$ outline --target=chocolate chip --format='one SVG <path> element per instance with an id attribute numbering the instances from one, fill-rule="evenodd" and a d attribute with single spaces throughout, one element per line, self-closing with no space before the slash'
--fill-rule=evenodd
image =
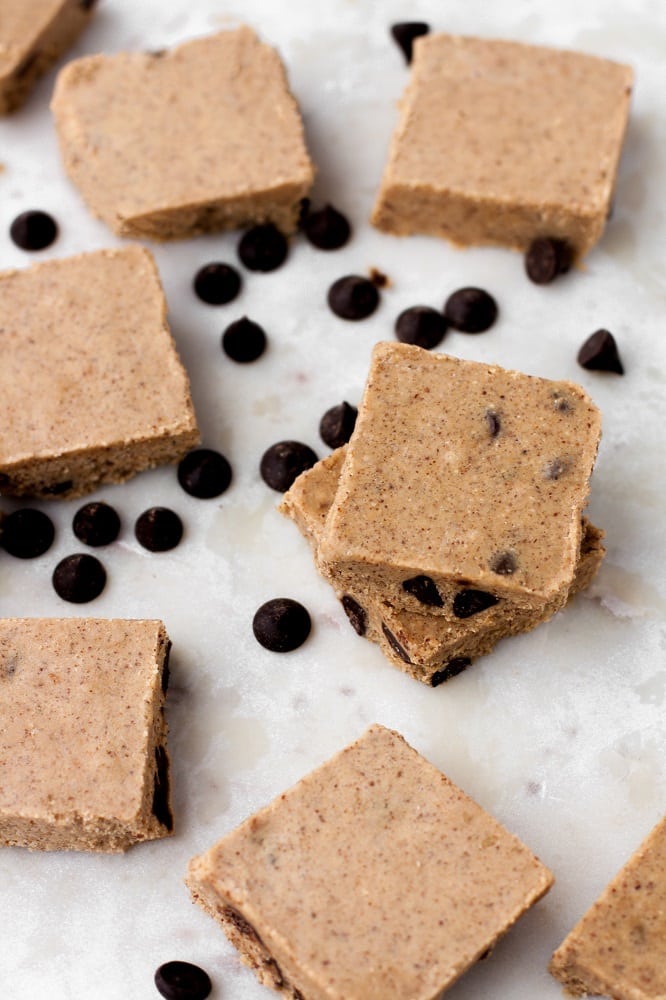
<path id="1" fill-rule="evenodd" d="M 557 480 L 570 468 L 570 463 L 567 459 L 558 458 L 549 462 L 544 466 L 543 473 L 544 478 L 551 480 Z"/>
<path id="2" fill-rule="evenodd" d="M 188 453 L 179 463 L 177 475 L 179 483 L 185 492 L 194 497 L 201 499 L 208 499 L 219 496 L 226 491 L 230 484 L 232 477 L 232 472 L 230 464 L 224 456 L 218 452 L 210 449 L 198 449 Z"/>
<path id="3" fill-rule="evenodd" d="M 354 429 L 358 413 L 357 409 L 345 401 L 326 411 L 320 421 L 319 428 L 319 433 L 323 441 L 331 448 L 337 448 L 348 442 Z"/>
<path id="4" fill-rule="evenodd" d="M 368 317 L 376 311 L 380 298 L 379 293 L 374 283 L 366 278 L 354 275 L 347 275 L 334 282 L 329 289 L 327 298 L 328 304 L 333 313 L 341 318 L 352 321 L 359 321 Z"/>
<path id="5" fill-rule="evenodd" d="M 456 594 L 453 603 L 453 611 L 455 616 L 462 619 L 470 617 L 498 603 L 498 598 L 494 595 L 484 591 L 473 589 L 466 589 Z"/>
<path id="6" fill-rule="evenodd" d="M 305 216 L 302 222 L 302 228 L 309 242 L 318 248 L 324 250 L 335 250 L 345 245 L 349 240 L 351 233 L 351 227 L 346 217 L 330 205 L 327 205 L 322 209 Z"/>
<path id="7" fill-rule="evenodd" d="M 196 965 L 182 961 L 171 961 L 160 966 L 155 973 L 154 979 L 155 985 L 160 994 L 168 1000 L 204 1000 L 209 996 L 212 989 L 212 983 L 206 972 Z"/>
<path id="8" fill-rule="evenodd" d="M 238 248 L 238 253 L 242 262 L 249 270 L 263 272 L 270 272 L 281 266 L 287 258 L 288 250 L 287 238 L 271 223 L 256 226 L 246 232 L 241 239 Z"/>
<path id="9" fill-rule="evenodd" d="M 309 446 L 297 441 L 288 440 L 276 443 L 267 449 L 263 455 L 260 464 L 260 474 L 265 483 L 274 490 L 284 492 L 289 489 L 297 477 L 304 471 L 312 467 L 318 460 L 317 455 Z"/>
<path id="10" fill-rule="evenodd" d="M 389 644 L 399 658 L 408 664 L 412 664 L 410 658 L 407 652 L 392 632 L 388 628 L 384 622 L 381 623 L 382 631 Z"/>
<path id="11" fill-rule="evenodd" d="M 196 273 L 193 284 L 194 290 L 199 299 L 207 304 L 216 305 L 225 304 L 231 301 L 239 294 L 241 287 L 241 277 L 238 271 L 230 265 L 219 262 L 214 262 L 204 266 Z"/>
<path id="12" fill-rule="evenodd" d="M 413 306 L 403 311 L 398 317 L 395 324 L 395 333 L 398 340 L 403 343 L 415 345 L 425 349 L 431 349 L 437 346 L 442 340 L 448 328 L 448 322 L 442 313 L 428 306 Z"/>
<path id="13" fill-rule="evenodd" d="M 121 524 L 120 519 L 114 508 L 103 502 L 91 502 L 80 508 L 74 516 L 72 527 L 74 533 L 79 540 L 92 547 L 97 547 L 111 544 L 119 535 Z"/>
<path id="14" fill-rule="evenodd" d="M 402 582 L 402 589 L 416 598 L 422 603 L 428 606 L 437 607 L 443 607 L 443 602 L 434 582 L 430 577 L 424 575 L 420 575 Z"/>
<path id="15" fill-rule="evenodd" d="M 38 210 L 31 210 L 20 214 L 15 218 L 10 227 L 10 235 L 14 243 L 19 247 L 27 251 L 38 251 L 51 245 L 57 237 L 58 229 L 56 222 L 49 214 Z"/>
<path id="16" fill-rule="evenodd" d="M 79 0 L 79 6 L 84 10 L 90 10 L 94 7 L 98 0 Z"/>
<path id="17" fill-rule="evenodd" d="M 430 680 L 431 686 L 436 687 L 453 677 L 464 671 L 472 662 L 471 658 L 467 657 L 455 657 L 442 669 L 433 673 Z"/>
<path id="18" fill-rule="evenodd" d="M 154 777 L 152 813 L 155 817 L 167 830 L 172 831 L 174 825 L 173 816 L 169 803 L 169 777 L 168 758 L 165 748 L 161 745 L 155 748 L 155 756 L 156 768 Z"/>
<path id="19" fill-rule="evenodd" d="M 300 647 L 306 640 L 311 630 L 311 618 L 306 608 L 297 601 L 287 598 L 276 598 L 264 603 L 254 615 L 252 628 L 256 639 L 265 648 L 275 652 L 288 652 Z"/>
<path id="20" fill-rule="evenodd" d="M 518 567 L 518 563 L 515 555 L 511 552 L 502 552 L 496 554 L 492 559 L 490 565 L 490 569 L 495 573 L 499 575 L 512 575 Z"/>
<path id="21" fill-rule="evenodd" d="M 59 597 L 69 602 L 79 604 L 91 601 L 98 597 L 104 589 L 106 582 L 106 572 L 102 564 L 96 557 L 86 554 L 73 554 L 61 560 L 56 567 L 53 573 L 52 580 L 53 586 Z"/>
<path id="22" fill-rule="evenodd" d="M 624 370 L 619 354 L 616 342 L 612 334 L 604 329 L 600 329 L 591 335 L 583 344 L 578 353 L 577 359 L 579 364 L 584 368 L 589 370 L 613 372 L 623 376 Z"/>
<path id="23" fill-rule="evenodd" d="M 459 331 L 474 334 L 486 331 L 496 320 L 498 313 L 497 305 L 494 299 L 488 292 L 476 287 L 465 287 L 451 294 L 444 305 L 444 314 L 450 325 Z"/>
<path id="24" fill-rule="evenodd" d="M 47 514 L 32 508 L 23 508 L 15 511 L 6 516 L 2 522 L 2 532 L 0 536 L 0 544 L 12 556 L 23 559 L 35 558 L 46 552 L 52 544 L 55 536 L 55 531 L 53 523 Z"/>
<path id="25" fill-rule="evenodd" d="M 411 64 L 413 53 L 413 43 L 415 38 L 429 34 L 430 28 L 429 24 L 421 22 L 400 22 L 391 26 L 391 35 L 403 53 L 407 64 Z"/>
<path id="26" fill-rule="evenodd" d="M 367 616 L 365 611 L 359 603 L 349 595 L 344 595 L 341 600 L 342 606 L 353 628 L 359 636 L 364 636 L 367 629 Z"/>
<path id="27" fill-rule="evenodd" d="M 491 438 L 495 438 L 499 435 L 501 428 L 501 420 L 499 415 L 496 411 L 488 410 L 485 414 L 485 418 L 488 428 L 489 433 Z"/>
<path id="28" fill-rule="evenodd" d="M 181 540 L 183 532 L 183 526 L 180 517 L 170 509 L 162 507 L 154 507 L 147 510 L 140 515 L 135 524 L 135 535 L 138 542 L 145 548 L 153 552 L 161 552 L 170 550 L 177 546 Z"/>
<path id="29" fill-rule="evenodd" d="M 258 324 L 246 317 L 242 318 L 231 323 L 224 331 L 221 342 L 223 350 L 230 359 L 239 363 L 250 363 L 259 358 L 265 351 L 267 340 L 264 329 Z"/>
<path id="30" fill-rule="evenodd" d="M 573 411 L 573 405 L 570 398 L 562 395 L 559 391 L 555 391 L 552 395 L 555 409 L 559 412 L 568 413 Z"/>
<path id="31" fill-rule="evenodd" d="M 537 284 L 545 284 L 550 283 L 559 275 L 567 272 L 570 268 L 572 260 L 572 251 L 570 245 L 564 240 L 547 237 L 540 237 L 532 241 L 525 255 L 525 268 L 527 275 L 531 281 Z"/>
<path id="32" fill-rule="evenodd" d="M 391 286 L 391 280 L 388 275 L 374 267 L 369 268 L 369 280 L 379 289 Z"/>

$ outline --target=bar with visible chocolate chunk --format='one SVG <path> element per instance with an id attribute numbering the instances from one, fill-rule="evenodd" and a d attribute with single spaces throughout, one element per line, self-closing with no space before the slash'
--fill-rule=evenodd
<path id="1" fill-rule="evenodd" d="M 169 836 L 173 831 L 164 704 L 168 681 L 169 640 L 161 621 L 75 618 L 61 619 L 0 619 L 0 830 L 0 844 L 42 850 L 124 851 L 135 843 Z"/>
<path id="2" fill-rule="evenodd" d="M 442 236 L 460 245 L 499 244 L 525 251 L 535 237 L 550 237 L 566 241 L 575 256 L 583 256 L 601 237 L 609 211 L 627 122 L 634 73 L 628 66 L 590 55 L 502 40 L 436 34 L 415 39 L 411 78 L 401 103 L 401 111 L 371 220 L 381 230 L 399 235 L 425 233 Z"/>
<path id="3" fill-rule="evenodd" d="M 636 851 L 554 953 L 549 968 L 551 973 L 564 984 L 568 994 L 576 996 L 599 995 L 612 997 L 616 1000 L 662 1000 L 666 995 L 666 816 L 654 828 Z"/>
<path id="4" fill-rule="evenodd" d="M 298 106 L 289 90 L 284 67 L 277 52 L 257 38 L 251 29 L 244 26 L 183 43 L 172 50 L 149 53 L 100 54 L 73 61 L 58 75 L 52 105 L 65 167 L 92 212 L 120 235 L 162 240 L 187 237 L 200 233 L 270 222 L 288 234 L 297 228 L 301 204 L 313 184 L 314 171 L 305 144 Z"/>
<path id="5" fill-rule="evenodd" d="M 429 1000 L 453 984 L 551 887 L 552 875 L 530 850 L 405 742 L 398 733 L 374 724 L 357 740 L 249 818 L 189 865 L 187 881 L 194 899 L 216 920 L 262 983 L 299 1000 L 370 1000 Z"/>
<path id="6" fill-rule="evenodd" d="M 25 269 L 0 272 L 1 354 L 0 385 L 3 401 L 3 419 L 0 429 L 0 493 L 11 495 L 74 497 L 91 491 L 104 482 L 120 482 L 148 467 L 179 461 L 199 440 L 188 380 L 167 325 L 165 299 L 153 257 L 145 248 L 130 245 L 121 249 L 96 251 L 69 258 L 46 261 Z"/>

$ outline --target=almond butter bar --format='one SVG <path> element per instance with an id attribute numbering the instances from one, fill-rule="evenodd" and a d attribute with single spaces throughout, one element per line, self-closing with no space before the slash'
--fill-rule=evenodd
<path id="1" fill-rule="evenodd" d="M 173 828 L 169 786 L 169 758 L 166 747 L 167 726 L 164 716 L 164 699 L 167 686 L 169 639 L 160 621 L 81 619 L 0 619 L 0 741 L 0 845 L 26 847 L 33 850 L 79 850 L 120 853 L 137 842 L 169 836 Z"/>
<path id="2" fill-rule="evenodd" d="M 657 825 L 555 952 L 550 963 L 550 972 L 565 985 L 567 993 L 574 996 L 601 995 L 620 1000 L 662 1000 L 666 995 L 666 816 Z"/>
<path id="3" fill-rule="evenodd" d="M 444 237 L 460 245 L 497 244 L 525 250 L 536 237 L 546 236 L 566 240 L 575 256 L 583 256 L 601 237 L 609 211 L 627 121 L 633 74 L 630 67 L 593 56 L 507 41 L 437 34 L 415 39 L 411 78 L 401 103 L 401 112 L 371 220 L 378 228 L 393 234 L 427 233 Z"/>
<path id="4" fill-rule="evenodd" d="M 188 380 L 167 325 L 165 299 L 152 254 L 136 245 L 120 249 L 98 251 L 64 259 L 46 261 L 25 269 L 0 273 L 0 349 L 3 361 L 0 376 L 4 415 L 0 431 L 0 490 L 3 494 L 70 497 L 85 494 L 105 482 L 119 482 L 148 467 L 178 461 L 199 439 Z"/>
<path id="5" fill-rule="evenodd" d="M 364 735 L 221 839 L 208 852 L 190 862 L 187 882 L 194 898 L 219 924 L 262 983 L 299 1000 L 406 1000 L 431 1000 L 451 985 L 551 887 L 552 875 L 521 842 L 392 731 L 375 724 Z"/>
<path id="6" fill-rule="evenodd" d="M 189 41 L 170 51 L 91 56 L 72 62 L 59 73 L 52 104 L 65 167 L 92 212 L 120 235 L 162 240 L 186 237 L 206 232 L 270 221 L 287 234 L 297 228 L 301 200 L 308 194 L 315 174 L 306 147 L 298 106 L 288 88 L 284 67 L 276 51 L 261 42 L 248 26 Z"/>

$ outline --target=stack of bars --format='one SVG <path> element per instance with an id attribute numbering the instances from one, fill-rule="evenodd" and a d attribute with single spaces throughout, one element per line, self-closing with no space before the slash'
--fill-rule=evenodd
<path id="1" fill-rule="evenodd" d="M 354 433 L 349 443 L 301 475 L 285 495 L 279 510 L 294 520 L 311 545 L 318 571 L 332 584 L 356 633 L 378 643 L 390 661 L 422 682 L 435 686 L 464 670 L 474 659 L 490 651 L 501 638 L 527 631 L 552 617 L 572 595 L 590 584 L 604 556 L 603 533 L 583 517 L 601 431 L 599 412 L 581 387 L 432 353 L 410 345 L 382 343 L 376 345 Z"/>

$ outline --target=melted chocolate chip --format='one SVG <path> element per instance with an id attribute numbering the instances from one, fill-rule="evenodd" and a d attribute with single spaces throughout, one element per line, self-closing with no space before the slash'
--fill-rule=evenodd
<path id="1" fill-rule="evenodd" d="M 403 53 L 407 64 L 411 64 L 413 53 L 413 43 L 416 38 L 428 34 L 430 30 L 430 26 L 425 22 L 400 22 L 391 26 L 391 35 Z"/>
<path id="2" fill-rule="evenodd" d="M 367 616 L 365 611 L 359 603 L 349 595 L 344 595 L 341 599 L 342 606 L 354 630 L 360 636 L 364 636 L 367 629 Z"/>
<path id="3" fill-rule="evenodd" d="M 211 305 L 225 304 L 233 300 L 239 294 L 241 287 L 241 277 L 238 271 L 230 265 L 219 262 L 213 262 L 201 268 L 195 276 L 193 284 L 194 290 L 200 300 Z"/>
<path id="4" fill-rule="evenodd" d="M 140 515 L 135 524 L 135 535 L 138 542 L 145 548 L 153 552 L 161 552 L 170 550 L 177 546 L 181 540 L 183 532 L 183 526 L 180 517 L 172 510 L 162 507 L 154 507 L 147 510 Z"/>
<path id="5" fill-rule="evenodd" d="M 570 466 L 570 462 L 565 459 L 558 458 L 549 462 L 544 466 L 543 473 L 544 478 L 551 480 L 558 480 L 566 473 Z"/>
<path id="6" fill-rule="evenodd" d="M 345 401 L 327 410 L 321 419 L 319 426 L 319 433 L 323 441 L 331 448 L 337 448 L 348 442 L 354 429 L 358 413 L 357 409 Z"/>
<path id="7" fill-rule="evenodd" d="M 159 993 L 167 1000 L 205 1000 L 210 995 L 212 988 L 212 983 L 207 973 L 199 967 L 190 963 L 176 960 L 164 964 L 157 969 L 154 978 L 155 985 Z"/>
<path id="8" fill-rule="evenodd" d="M 489 410 L 485 413 L 485 418 L 489 433 L 491 438 L 495 438 L 499 435 L 501 428 L 501 422 L 499 414 L 495 411 Z"/>
<path id="9" fill-rule="evenodd" d="M 490 607 L 498 603 L 498 598 L 494 595 L 484 591 L 473 589 L 466 589 L 456 594 L 453 603 L 453 611 L 456 617 L 463 619 L 470 617 L 485 610 Z"/>
<path id="10" fill-rule="evenodd" d="M 541 237 L 532 241 L 525 255 L 525 268 L 527 275 L 531 281 L 537 284 L 545 284 L 550 283 L 561 274 L 566 273 L 570 268 L 572 260 L 572 251 L 570 245 L 564 240 L 546 237 Z"/>
<path id="11" fill-rule="evenodd" d="M 106 582 L 106 572 L 102 564 L 96 557 L 86 554 L 73 554 L 61 560 L 56 567 L 53 573 L 52 579 L 53 587 L 60 598 L 72 603 L 86 603 L 98 597 L 104 589 Z"/>
<path id="12" fill-rule="evenodd" d="M 238 253 L 241 261 L 249 270 L 263 272 L 270 272 L 281 266 L 287 258 L 288 250 L 287 238 L 271 223 L 253 227 L 243 235 L 238 247 Z"/>
<path id="13" fill-rule="evenodd" d="M 492 559 L 490 565 L 490 569 L 495 573 L 499 575 L 512 575 L 518 567 L 518 563 L 515 555 L 511 552 L 502 552 L 496 554 Z"/>
<path id="14" fill-rule="evenodd" d="M 624 369 L 620 358 L 616 342 L 612 334 L 604 329 L 600 329 L 591 335 L 584 343 L 580 349 L 577 356 L 578 363 L 584 368 L 588 370 L 613 372 L 620 375 L 624 375 Z"/>
<path id="15" fill-rule="evenodd" d="M 208 499 L 216 497 L 225 492 L 231 483 L 232 475 L 231 466 L 225 457 L 218 452 L 210 449 L 198 449 L 188 453 L 179 463 L 177 475 L 179 483 L 185 492 L 194 497 L 201 499 Z"/>
<path id="16" fill-rule="evenodd" d="M 230 324 L 223 333 L 221 343 L 223 351 L 230 359 L 239 363 L 250 363 L 259 358 L 265 351 L 267 340 L 264 329 L 258 324 L 246 317 L 242 318 Z"/>
<path id="17" fill-rule="evenodd" d="M 334 282 L 329 289 L 327 298 L 328 304 L 333 313 L 339 317 L 351 321 L 359 321 L 368 317 L 376 311 L 380 298 L 379 293 L 374 283 L 366 278 L 354 275 L 347 275 Z"/>
<path id="18" fill-rule="evenodd" d="M 318 460 L 317 456 L 313 450 L 301 442 L 288 440 L 278 442 L 267 449 L 262 457 L 260 464 L 260 473 L 262 478 L 267 485 L 276 491 L 283 492 L 289 489 L 297 477 L 304 471 L 312 467 Z"/>
<path id="19" fill-rule="evenodd" d="M 382 631 L 389 644 L 399 658 L 408 664 L 412 664 L 410 658 L 407 652 L 392 632 L 388 628 L 384 622 L 381 623 Z"/>
<path id="20" fill-rule="evenodd" d="M 20 214 L 15 218 L 10 227 L 10 235 L 14 243 L 19 247 L 27 251 L 38 251 L 51 245 L 57 237 L 58 229 L 56 222 L 49 214 L 38 210 L 31 210 Z"/>
<path id="21" fill-rule="evenodd" d="M 453 677 L 464 671 L 472 662 L 471 658 L 467 657 L 456 657 L 451 660 L 444 668 L 436 672 L 432 675 L 430 680 L 431 686 L 436 687 Z"/>
<path id="22" fill-rule="evenodd" d="M 448 322 L 442 313 L 428 306 L 413 306 L 403 311 L 398 317 L 395 324 L 395 333 L 398 340 L 403 343 L 415 345 L 425 349 L 431 349 L 439 345 L 448 329 Z"/>
<path id="23" fill-rule="evenodd" d="M 0 545 L 12 556 L 23 559 L 35 558 L 46 552 L 52 544 L 55 536 L 55 531 L 53 523 L 46 513 L 32 508 L 22 508 L 7 515 L 2 522 L 2 532 L 0 536 Z"/>
<path id="24" fill-rule="evenodd" d="M 485 331 L 492 326 L 498 316 L 498 309 L 495 300 L 488 292 L 476 287 L 465 287 L 451 294 L 444 305 L 444 314 L 450 325 L 459 331 L 474 334 Z"/>
<path id="25" fill-rule="evenodd" d="M 326 205 L 323 209 L 306 215 L 302 222 L 302 228 L 309 242 L 318 248 L 324 250 L 335 250 L 345 245 L 349 240 L 351 233 L 351 227 L 346 217 L 330 205 Z"/>
<path id="26" fill-rule="evenodd" d="M 156 768 L 154 778 L 154 784 L 152 808 L 152 812 L 156 819 L 171 832 L 174 826 L 173 817 L 169 803 L 169 776 L 168 757 L 164 747 L 160 745 L 155 748 L 155 756 Z"/>
<path id="27" fill-rule="evenodd" d="M 430 577 L 424 575 L 420 575 L 402 582 L 402 589 L 416 598 L 422 603 L 428 606 L 437 607 L 443 607 L 443 602 L 434 582 Z"/>
<path id="28" fill-rule="evenodd" d="M 277 598 L 264 603 L 254 615 L 252 627 L 255 638 L 265 648 L 275 652 L 289 652 L 299 647 L 304 643 L 311 631 L 311 618 L 306 608 L 297 601 L 287 598 Z"/>
<path id="29" fill-rule="evenodd" d="M 114 508 L 103 502 L 91 502 L 80 508 L 75 515 L 72 524 L 74 534 L 79 540 L 92 547 L 104 546 L 113 542 L 118 536 L 121 526 L 120 518 Z"/>

